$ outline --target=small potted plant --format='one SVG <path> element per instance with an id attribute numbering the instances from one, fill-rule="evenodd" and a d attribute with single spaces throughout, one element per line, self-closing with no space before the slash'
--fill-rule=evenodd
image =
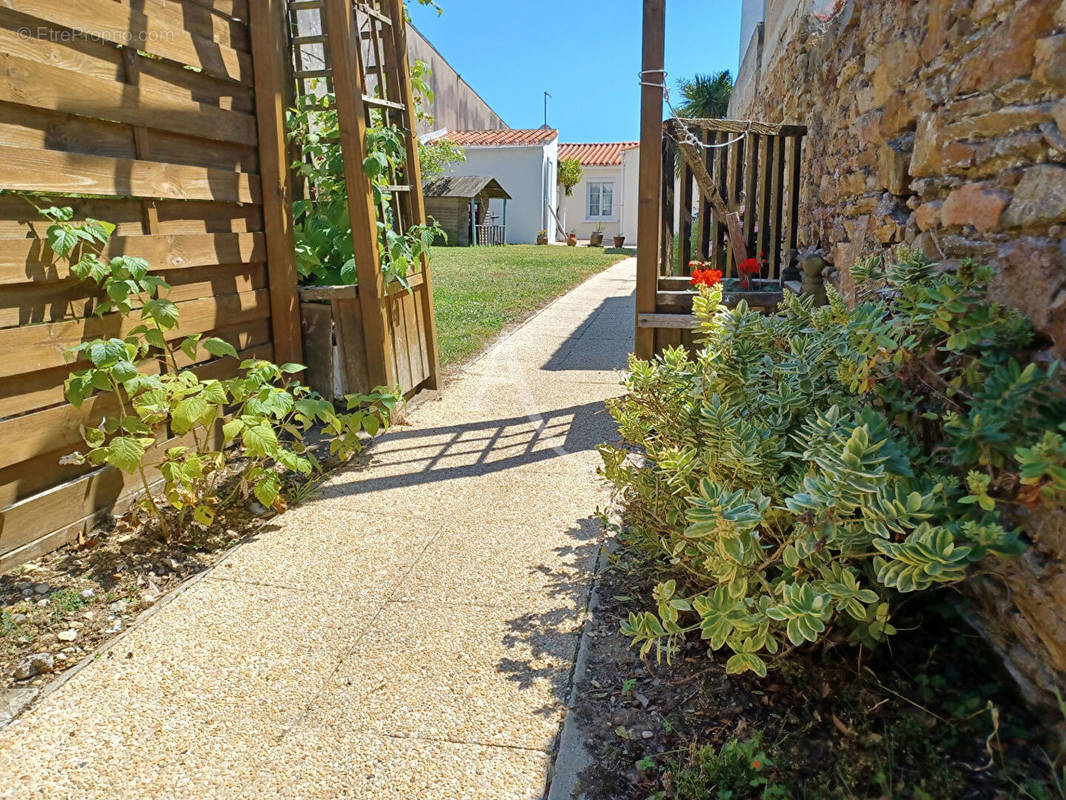
<path id="1" fill-rule="evenodd" d="M 604 236 L 602 223 L 598 223 L 590 236 L 590 241 L 589 243 L 591 247 L 602 247 Z"/>
<path id="2" fill-rule="evenodd" d="M 569 247 L 577 247 L 577 236 L 576 231 L 571 231 L 567 237 L 567 242 L 566 242 Z"/>
<path id="3" fill-rule="evenodd" d="M 624 245 L 626 236 L 620 232 L 613 237 L 614 247 L 617 249 L 621 249 Z"/>
<path id="4" fill-rule="evenodd" d="M 543 229 L 539 231 L 536 241 L 538 245 L 547 245 L 548 241 L 547 230 Z"/>

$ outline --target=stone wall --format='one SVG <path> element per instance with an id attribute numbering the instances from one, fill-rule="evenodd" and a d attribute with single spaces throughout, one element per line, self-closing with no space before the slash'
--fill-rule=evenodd
<path id="1" fill-rule="evenodd" d="M 850 290 L 849 268 L 864 254 L 904 241 L 943 262 L 972 256 L 998 267 L 995 295 L 1025 312 L 1059 355 L 1066 355 L 1066 41 L 1066 0 L 851 0 L 828 7 L 807 1 L 780 4 L 787 18 L 767 19 L 765 28 L 785 31 L 762 55 L 757 87 L 732 109 L 732 117 L 807 124 L 800 244 L 821 246 L 832 256 L 844 293 Z M 1034 544 L 1029 553 L 973 586 L 977 623 L 1001 652 L 1031 699 L 1054 703 L 1048 689 L 1066 684 L 1066 512 L 1031 520 L 1027 526 Z"/>

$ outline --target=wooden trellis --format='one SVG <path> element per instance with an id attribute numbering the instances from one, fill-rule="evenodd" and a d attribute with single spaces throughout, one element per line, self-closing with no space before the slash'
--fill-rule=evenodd
<path id="1" fill-rule="evenodd" d="M 301 96 L 319 91 L 316 81 L 335 96 L 352 228 L 358 286 L 312 287 L 301 291 L 306 350 L 314 387 L 326 394 L 335 393 L 334 363 L 344 392 L 364 391 L 376 385 L 399 385 L 407 393 L 438 386 L 439 362 L 431 277 L 428 262 L 408 278 L 413 291 L 385 285 L 378 242 L 378 221 L 388 214 L 397 233 L 426 222 L 418 155 L 414 99 L 408 60 L 403 0 L 374 0 L 365 3 L 348 0 L 290 0 L 297 92 Z M 404 136 L 407 162 L 390 177 L 388 208 L 375 208 L 370 180 L 363 171 L 368 127 L 378 124 L 397 127 Z"/>

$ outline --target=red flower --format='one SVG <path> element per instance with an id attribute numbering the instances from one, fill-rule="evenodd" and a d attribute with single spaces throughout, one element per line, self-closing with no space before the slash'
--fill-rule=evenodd
<path id="1" fill-rule="evenodd" d="M 753 258 L 747 258 L 738 265 L 738 271 L 742 273 L 742 274 L 751 275 L 759 274 L 761 271 L 761 267 L 757 259 Z"/>
<path id="2" fill-rule="evenodd" d="M 757 760 L 753 760 L 752 765 L 753 769 L 758 770 L 761 768 L 761 762 Z"/>
<path id="3" fill-rule="evenodd" d="M 709 287 L 719 284 L 722 278 L 723 273 L 719 270 L 707 269 L 698 269 L 693 272 L 691 279 L 691 284 L 695 286 L 705 286 Z"/>

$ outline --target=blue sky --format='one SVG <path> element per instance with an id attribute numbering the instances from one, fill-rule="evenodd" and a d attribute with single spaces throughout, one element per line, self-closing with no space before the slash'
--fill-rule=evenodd
<path id="1" fill-rule="evenodd" d="M 619 141 L 639 139 L 639 91 L 637 74 L 640 70 L 642 1 L 634 0 L 438 0 L 444 11 L 442 16 L 409 0 L 412 21 L 463 77 L 513 128 L 538 127 L 543 123 L 543 91 L 550 91 L 549 123 L 558 129 L 563 142 Z M 666 68 L 672 88 L 679 77 L 728 69 L 735 75 L 739 56 L 740 0 L 667 0 Z"/>

